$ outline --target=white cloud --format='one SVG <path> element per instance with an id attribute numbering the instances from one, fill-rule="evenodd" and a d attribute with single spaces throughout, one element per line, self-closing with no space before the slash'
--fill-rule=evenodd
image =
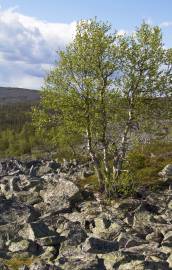
<path id="1" fill-rule="evenodd" d="M 37 19 L 37 18 L 26 16 L 18 12 L 16 7 L 4 10 L 0 8 L 0 86 L 10 86 L 30 88 L 36 89 L 41 87 L 44 77 L 53 65 L 57 58 L 56 51 L 61 48 L 63 48 L 71 41 L 75 34 L 76 26 L 76 22 L 66 23 L 53 23 Z M 124 30 L 119 30 L 118 35 L 123 35 L 127 32 Z"/>
<path id="2" fill-rule="evenodd" d="M 122 29 L 118 31 L 117 30 L 117 35 L 121 36 L 125 36 L 123 35 L 127 34 L 127 31 L 126 31 Z"/>
<path id="3" fill-rule="evenodd" d="M 55 50 L 64 47 L 67 43 L 71 41 L 75 33 L 76 21 L 68 24 L 58 23 L 52 23 L 39 20 L 35 18 L 23 15 L 16 11 L 16 9 L 12 9 L 4 10 L 0 9 L 0 80 L 0 84 L 3 85 L 33 88 L 40 88 L 44 76 L 47 71 L 54 63 L 56 56 Z"/>
<path id="4" fill-rule="evenodd" d="M 172 21 L 165 21 L 161 23 L 160 26 L 161 27 L 163 28 L 172 26 Z"/>

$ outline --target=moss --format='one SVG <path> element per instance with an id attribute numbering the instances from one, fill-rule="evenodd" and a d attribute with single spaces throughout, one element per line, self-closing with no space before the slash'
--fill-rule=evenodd
<path id="1" fill-rule="evenodd" d="M 97 190 L 98 190 L 99 186 L 98 180 L 96 175 L 94 175 L 96 174 L 92 175 L 83 179 L 79 179 L 77 183 L 78 183 L 78 185 L 81 189 L 84 188 L 85 185 L 89 185 L 90 189 Z"/>
<path id="2" fill-rule="evenodd" d="M 27 265 L 25 266 L 30 266 L 33 262 L 34 261 L 34 257 L 24 257 L 16 256 L 18 257 L 14 257 L 8 260 L 6 260 L 5 259 L 4 264 L 8 266 L 10 270 L 17 270 L 22 266 Z"/>

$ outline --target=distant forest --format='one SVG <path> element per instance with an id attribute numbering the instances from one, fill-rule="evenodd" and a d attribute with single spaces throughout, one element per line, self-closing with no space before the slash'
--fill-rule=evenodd
<path id="1" fill-rule="evenodd" d="M 0 132 L 2 132 L 8 129 L 18 131 L 20 131 L 23 127 L 26 122 L 30 122 L 30 117 L 29 113 L 31 108 L 31 104 L 29 103 L 19 103 L 17 104 L 8 104 L 4 105 L 0 104 Z"/>
<path id="2" fill-rule="evenodd" d="M 37 134 L 32 126 L 31 121 L 31 108 L 35 102 L 18 102 L 20 103 L 4 104 L 6 105 L 0 104 L 0 158 L 17 157 L 27 155 L 35 157 L 43 156 L 42 155 L 44 151 L 48 151 L 49 147 L 45 141 L 41 138 L 40 134 Z"/>

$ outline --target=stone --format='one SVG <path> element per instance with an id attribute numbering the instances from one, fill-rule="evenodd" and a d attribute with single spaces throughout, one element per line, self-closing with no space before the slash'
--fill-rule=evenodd
<path id="1" fill-rule="evenodd" d="M 172 231 L 168 231 L 164 236 L 164 238 L 162 242 L 162 246 L 172 247 Z"/>
<path id="2" fill-rule="evenodd" d="M 21 266 L 17 269 L 20 270 L 29 270 L 29 267 L 25 265 L 23 266 Z"/>
<path id="3" fill-rule="evenodd" d="M 41 202 L 41 198 L 38 192 L 30 190 L 31 191 L 23 191 L 19 192 L 17 196 L 21 202 L 26 203 L 29 205 L 32 205 L 37 204 Z"/>
<path id="4" fill-rule="evenodd" d="M 2 175 L 3 170 L 3 166 L 1 162 L 0 163 L 0 175 Z"/>
<path id="5" fill-rule="evenodd" d="M 20 202 L 21 201 L 16 200 L 16 198 L 6 199 L 0 197 L 0 212 L 1 214 L 0 225 L 2 224 L 13 223 L 13 222 L 19 224 L 23 224 L 29 221 L 34 221 L 39 215 L 39 213 L 33 208 L 32 207 Z"/>
<path id="6" fill-rule="evenodd" d="M 22 240 L 18 242 L 12 242 L 9 247 L 10 248 L 8 248 L 10 252 L 22 252 L 26 251 L 33 254 L 37 253 L 37 247 L 35 243 L 31 241 L 27 240 Z"/>
<path id="7" fill-rule="evenodd" d="M 53 171 L 57 171 L 56 170 L 61 168 L 61 164 L 53 160 L 52 160 L 48 162 L 47 166 L 50 167 Z"/>
<path id="8" fill-rule="evenodd" d="M 118 269 L 121 270 L 132 270 L 130 269 L 139 270 L 168 270 L 169 268 L 168 262 L 158 262 L 146 261 L 142 261 L 137 260 L 133 261 L 120 265 Z"/>
<path id="9" fill-rule="evenodd" d="M 35 166 L 34 168 L 34 165 L 32 165 L 29 171 L 29 176 L 31 177 L 35 177 L 36 175 L 37 170 Z"/>
<path id="10" fill-rule="evenodd" d="M 94 227 L 92 229 L 93 234 L 98 237 L 102 237 L 100 236 L 104 235 L 105 232 L 110 225 L 110 223 L 108 219 L 104 216 L 105 217 L 98 217 L 94 219 Z"/>
<path id="11" fill-rule="evenodd" d="M 172 253 L 171 253 L 167 260 L 168 264 L 169 262 L 169 267 L 172 268 Z"/>
<path id="12" fill-rule="evenodd" d="M 117 240 L 118 244 L 119 244 L 119 248 L 128 248 L 138 246 L 146 243 L 147 242 L 142 239 L 137 238 L 139 237 L 133 236 L 128 233 L 121 232 L 116 240 Z"/>
<path id="13" fill-rule="evenodd" d="M 50 261 L 54 260 L 57 256 L 58 254 L 58 249 L 56 247 L 52 246 L 46 246 L 46 248 L 44 248 L 44 251 L 40 256 L 41 259 L 47 262 Z"/>
<path id="14" fill-rule="evenodd" d="M 171 241 L 172 243 L 172 231 L 168 231 L 164 236 L 164 241 Z"/>
<path id="15" fill-rule="evenodd" d="M 73 183 L 70 181 L 60 179 L 54 184 L 48 184 L 47 188 L 43 191 L 42 189 L 40 192 L 41 197 L 42 197 L 45 204 L 45 205 L 49 205 L 48 206 L 49 211 L 53 211 L 57 212 L 64 211 L 68 209 L 70 209 L 71 204 L 76 202 L 81 199 L 79 190 L 77 186 Z"/>
<path id="16" fill-rule="evenodd" d="M 21 161 L 13 160 L 1 162 L 3 169 L 0 181 L 0 256 L 2 260 L 17 256 L 32 258 L 33 262 L 30 266 L 23 265 L 18 269 L 23 270 L 101 270 L 124 269 L 167 270 L 172 268 L 172 222 L 172 190 L 168 189 L 167 181 L 163 184 L 163 188 L 154 192 L 146 189 L 140 197 L 126 198 L 117 198 L 108 203 L 104 201 L 100 193 L 89 193 L 88 185 L 86 192 L 80 191 L 76 184 L 81 174 L 84 178 L 90 175 L 92 169 L 90 165 L 71 161 L 61 165 L 53 161 L 38 160 L 34 161 Z M 41 177 L 36 175 L 40 168 L 40 173 Z"/>
<path id="17" fill-rule="evenodd" d="M 19 185 L 20 181 L 20 180 L 19 176 L 13 176 L 15 177 L 11 177 L 9 180 L 9 184 L 10 192 L 12 193 L 16 191 L 20 191 Z"/>
<path id="18" fill-rule="evenodd" d="M 91 237 L 86 240 L 86 241 L 83 245 L 83 249 L 85 252 L 94 253 L 106 253 L 118 250 L 119 246 L 117 241 L 110 241 L 102 239 Z"/>
<path id="19" fill-rule="evenodd" d="M 171 211 L 172 209 L 172 200 L 170 200 L 170 202 L 168 203 L 168 207 Z"/>
<path id="20" fill-rule="evenodd" d="M 1 232 L 1 229 L 0 232 L 0 250 L 1 250 L 5 249 L 6 245 L 6 240 L 4 236 Z"/>
<path id="21" fill-rule="evenodd" d="M 146 240 L 156 242 L 161 243 L 164 237 L 163 234 L 159 231 L 155 231 L 151 233 L 146 236 Z"/>
<path id="22" fill-rule="evenodd" d="M 135 260 L 137 261 L 132 261 L 127 263 L 121 264 L 118 269 L 119 270 L 133 270 L 131 269 L 136 270 L 145 270 L 145 266 L 144 261 Z"/>
<path id="23" fill-rule="evenodd" d="M 159 176 L 163 177 L 164 180 L 168 179 L 172 180 L 172 164 L 169 164 L 165 166 L 161 172 L 159 172 Z"/>
<path id="24" fill-rule="evenodd" d="M 52 168 L 47 165 L 49 164 L 41 166 L 40 166 L 37 172 L 37 176 L 43 176 L 44 175 L 52 172 Z"/>
<path id="25" fill-rule="evenodd" d="M 60 269 L 59 267 L 48 263 L 42 260 L 41 260 L 34 262 L 29 268 L 29 270 L 60 270 Z"/>
<path id="26" fill-rule="evenodd" d="M 84 253 L 78 245 L 75 249 L 72 247 L 67 246 L 66 248 L 59 251 L 60 253 L 56 260 L 55 261 L 55 265 L 57 265 L 61 268 L 59 269 L 68 270 L 74 269 L 77 270 L 106 270 L 105 266 L 104 265 L 103 260 L 98 258 L 96 254 Z"/>
<path id="27" fill-rule="evenodd" d="M 128 257 L 124 252 L 118 251 L 113 252 L 104 254 L 98 254 L 98 257 L 103 259 L 104 260 L 104 264 L 106 268 L 106 270 L 117 269 L 118 269 L 118 268 L 121 263 L 128 262 Z"/>
<path id="28" fill-rule="evenodd" d="M 141 228 L 146 226 L 150 226 L 152 222 L 152 214 L 150 212 L 146 211 L 139 211 L 134 214 L 133 227 L 137 227 Z"/>
<path id="29" fill-rule="evenodd" d="M 55 235 L 51 236 L 47 236 L 39 238 L 38 237 L 37 243 L 42 246 L 59 246 L 60 243 L 62 238 L 58 235 Z"/>
<path id="30" fill-rule="evenodd" d="M 117 209 L 122 211 L 129 212 L 133 211 L 140 205 L 140 201 L 136 199 L 135 199 L 127 198 L 129 199 L 124 199 L 118 202 L 117 203 Z"/>
<path id="31" fill-rule="evenodd" d="M 19 235 L 25 239 L 29 239 L 33 241 L 37 240 L 35 239 L 43 238 L 49 236 L 54 236 L 55 234 L 56 233 L 52 231 L 42 222 L 32 222 L 34 223 L 29 223 L 24 225 L 22 229 L 19 231 Z M 57 236 L 57 233 L 56 234 Z"/>
<path id="32" fill-rule="evenodd" d="M 82 228 L 80 223 L 79 222 L 75 222 L 71 223 L 72 222 L 68 223 L 68 231 L 66 236 L 67 240 L 66 240 L 68 245 L 72 246 L 76 246 L 80 244 L 86 240 L 87 236 L 87 235 L 86 231 Z"/>
<path id="33" fill-rule="evenodd" d="M 155 270 L 153 269 L 158 270 L 169 270 L 172 268 L 169 268 L 169 263 L 165 261 L 149 261 L 145 262 L 145 269 L 148 270 Z"/>
<path id="34" fill-rule="evenodd" d="M 172 247 L 164 246 L 163 245 L 158 249 L 165 254 L 169 254 L 168 255 L 172 253 Z"/>

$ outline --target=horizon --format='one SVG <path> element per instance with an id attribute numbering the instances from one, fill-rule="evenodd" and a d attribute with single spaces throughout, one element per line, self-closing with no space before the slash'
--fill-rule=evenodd
<path id="1" fill-rule="evenodd" d="M 122 33 L 130 33 L 145 20 L 148 24 L 160 26 L 162 30 L 164 45 L 168 48 L 172 47 L 172 19 L 171 14 L 172 4 L 171 0 L 163 0 L 154 1 L 142 0 L 138 1 L 134 0 L 128 2 L 124 0 L 118 1 L 109 0 L 105 1 L 92 0 L 83 1 L 75 0 L 71 1 L 67 0 L 57 2 L 54 0 L 44 1 L 43 4 L 40 0 L 34 1 L 10 0 L 0 1 L 0 21 L 1 25 L 0 32 L 0 86 L 5 87 L 15 87 L 31 89 L 40 89 L 43 84 L 44 77 L 54 65 L 57 58 L 56 50 L 64 48 L 72 39 L 75 33 L 76 22 L 82 19 L 87 19 L 95 17 L 99 20 L 108 21 L 112 24 L 112 31 L 116 30 Z"/>

